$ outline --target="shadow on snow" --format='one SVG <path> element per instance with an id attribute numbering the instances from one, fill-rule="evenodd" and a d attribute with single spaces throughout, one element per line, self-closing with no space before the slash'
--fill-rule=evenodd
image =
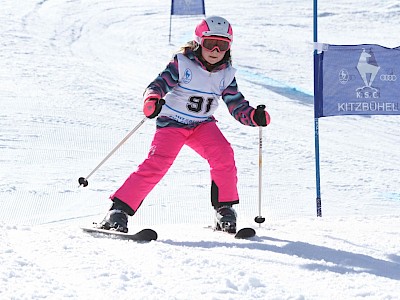
<path id="1" fill-rule="evenodd" d="M 400 265 L 399 256 L 395 255 L 389 255 L 388 258 L 393 261 L 382 260 L 367 255 L 354 253 L 342 250 L 339 250 L 298 241 L 281 240 L 264 236 L 249 239 L 249 243 L 227 242 L 205 241 L 184 241 L 180 242 L 169 240 L 160 240 L 160 242 L 174 246 L 179 246 L 199 248 L 203 248 L 230 247 L 246 249 L 268 251 L 286 255 L 295 256 L 305 259 L 315 261 L 315 263 L 307 263 L 302 266 L 304 269 L 335 272 L 340 274 L 353 273 L 358 274 L 363 273 L 367 273 L 378 276 L 396 280 L 400 280 Z M 285 243 L 281 246 L 273 245 L 262 243 L 267 241 Z M 333 266 L 326 263 L 333 263 Z"/>

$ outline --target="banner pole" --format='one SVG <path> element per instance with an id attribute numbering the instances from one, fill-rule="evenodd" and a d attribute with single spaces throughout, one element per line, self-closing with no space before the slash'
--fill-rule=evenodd
<path id="1" fill-rule="evenodd" d="M 172 19 L 172 12 L 170 15 L 169 33 L 169 44 L 171 44 L 171 33 Z"/>
<path id="2" fill-rule="evenodd" d="M 322 217 L 321 189 L 320 188 L 320 166 L 319 145 L 319 121 L 316 112 L 316 107 L 317 83 L 316 85 L 317 76 L 318 60 L 316 59 L 317 55 L 317 51 L 315 48 L 313 56 L 314 54 L 314 120 L 315 142 L 315 156 L 316 178 L 316 203 L 317 217 Z M 318 42 L 317 15 L 317 0 L 313 0 L 313 38 L 314 44 Z"/>

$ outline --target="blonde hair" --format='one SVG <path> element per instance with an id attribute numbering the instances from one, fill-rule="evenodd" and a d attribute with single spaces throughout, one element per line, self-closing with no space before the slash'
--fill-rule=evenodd
<path id="1" fill-rule="evenodd" d="M 198 49 L 200 45 L 196 42 L 193 40 L 188 42 L 179 49 L 177 53 L 179 53 L 186 54 L 188 50 L 190 50 L 194 52 Z"/>

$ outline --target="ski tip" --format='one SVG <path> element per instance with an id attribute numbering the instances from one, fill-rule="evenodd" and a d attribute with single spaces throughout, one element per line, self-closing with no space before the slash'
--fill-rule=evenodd
<path id="1" fill-rule="evenodd" d="M 156 231 L 152 229 L 147 229 L 149 228 L 145 229 L 144 229 L 137 233 L 137 234 L 141 234 L 146 236 L 149 241 L 153 240 L 157 240 L 158 239 L 158 235 Z"/>
<path id="2" fill-rule="evenodd" d="M 235 234 L 235 238 L 238 239 L 247 239 L 255 236 L 256 235 L 256 231 L 252 228 L 242 228 Z"/>

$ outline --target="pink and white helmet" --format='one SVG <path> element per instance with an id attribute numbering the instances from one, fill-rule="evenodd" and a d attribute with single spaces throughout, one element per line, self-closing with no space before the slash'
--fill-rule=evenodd
<path id="1" fill-rule="evenodd" d="M 221 17 L 217 16 L 210 16 L 200 22 L 196 27 L 194 35 L 194 40 L 200 45 L 203 38 L 209 36 L 220 36 L 229 39 L 232 43 L 233 39 L 233 33 L 232 28 L 229 22 L 225 19 Z"/>

